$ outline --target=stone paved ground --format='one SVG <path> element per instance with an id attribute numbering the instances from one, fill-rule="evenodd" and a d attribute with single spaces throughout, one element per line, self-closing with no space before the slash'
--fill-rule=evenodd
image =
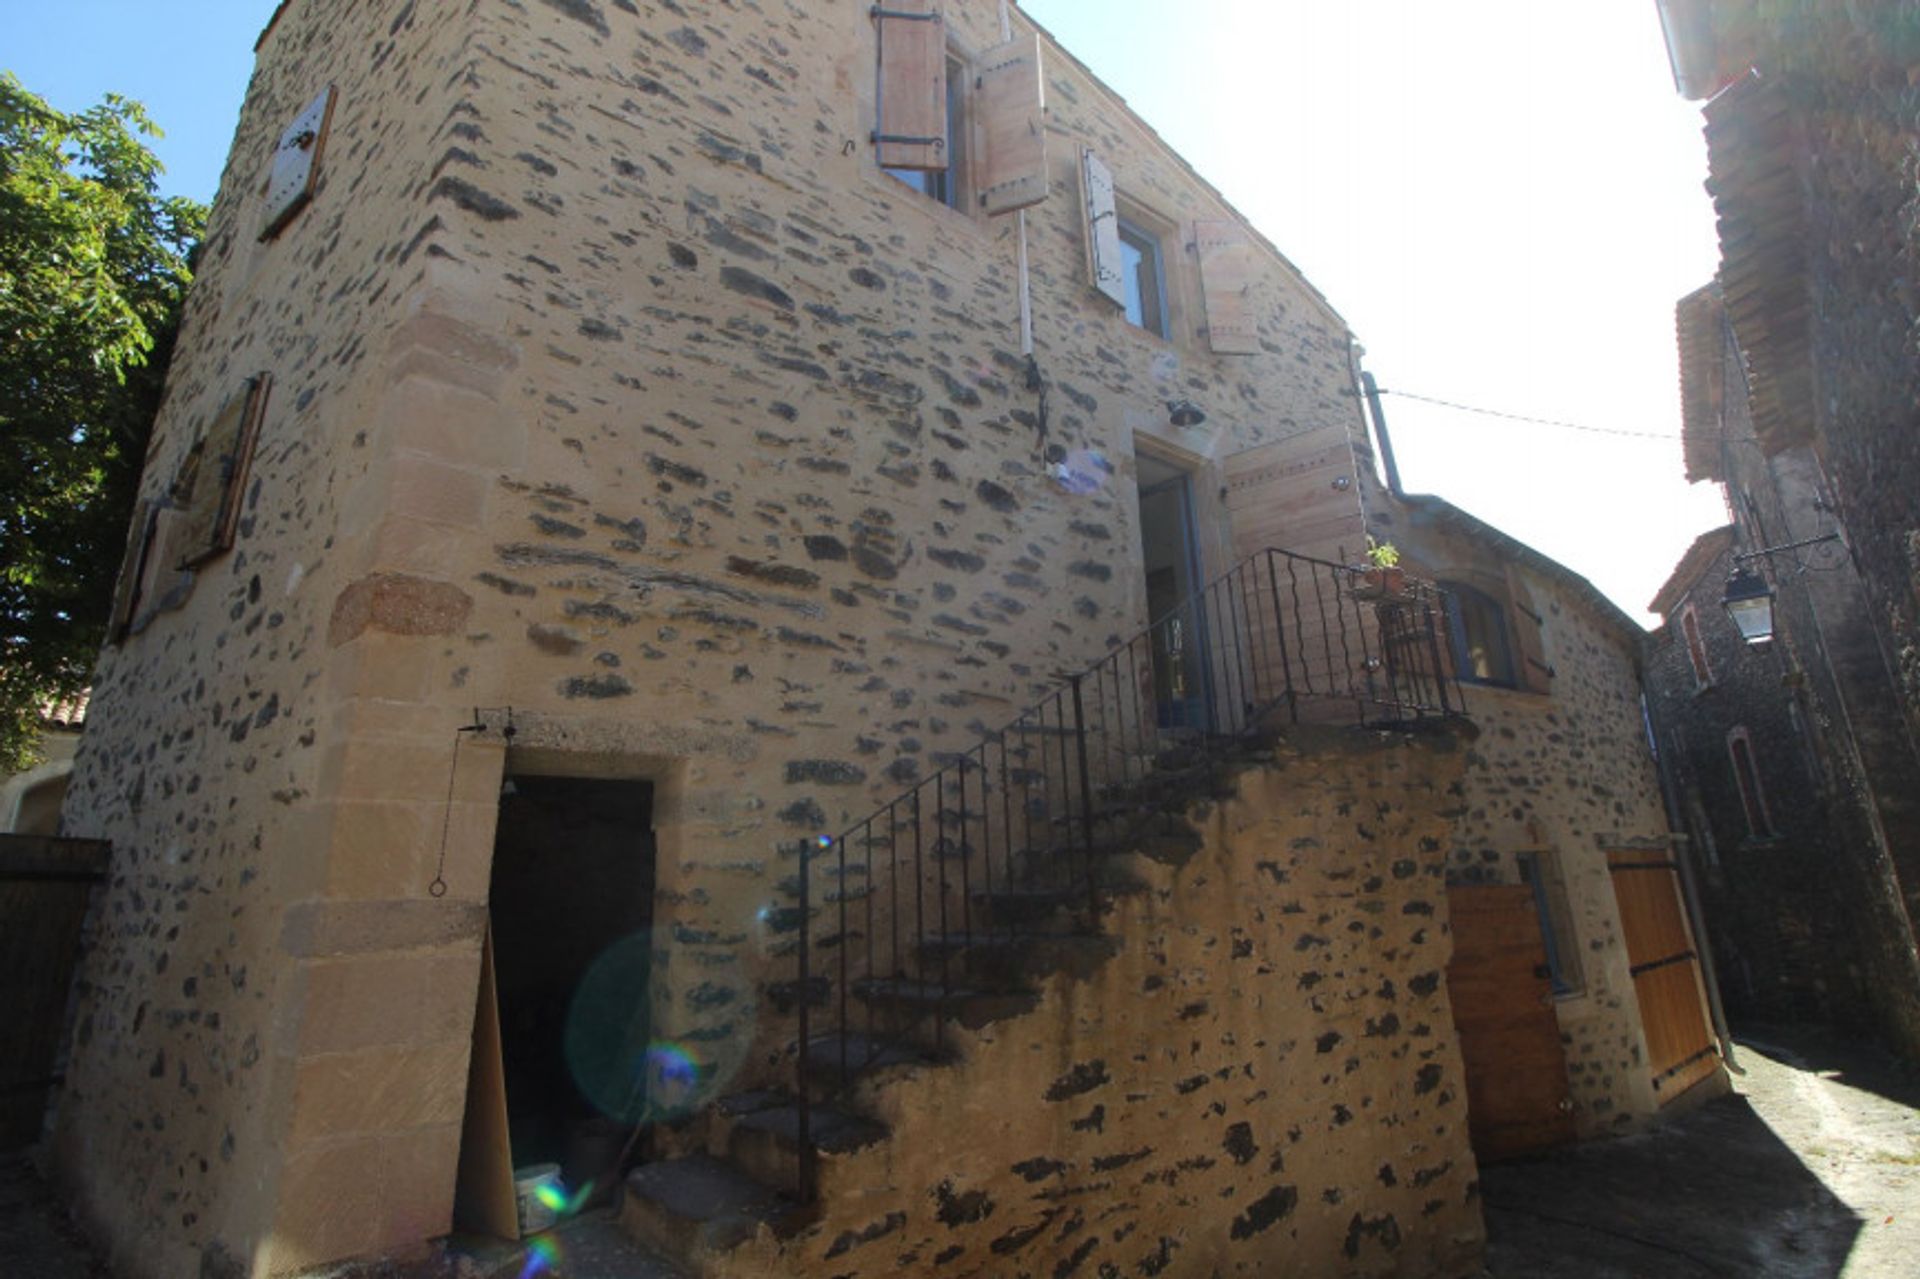
<path id="1" fill-rule="evenodd" d="M 1880 1053 L 1801 1029 L 1757 1029 L 1740 1039 L 1736 1095 L 1716 1100 L 1650 1133 L 1485 1169 L 1482 1178 L 1490 1237 L 1489 1274 L 1494 1279 L 1704 1279 L 1721 1276 L 1790 1279 L 1912 1279 L 1920 1270 L 1920 1076 Z"/>

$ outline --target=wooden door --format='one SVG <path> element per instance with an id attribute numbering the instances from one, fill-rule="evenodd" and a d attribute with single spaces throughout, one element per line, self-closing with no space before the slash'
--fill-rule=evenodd
<path id="1" fill-rule="evenodd" d="M 105 878 L 109 846 L 92 841 L 9 835 L 0 837 L 0 1024 L 7 1029 L 0 1036 L 0 1150 L 9 1150 L 38 1140 L 50 1091 L 61 1082 L 60 1065 L 65 1043 L 69 994 L 85 914 L 96 884 Z"/>
<path id="2" fill-rule="evenodd" d="M 1718 1069 L 1718 1054 L 1706 1010 L 1697 957 L 1681 904 L 1677 864 L 1661 853 L 1614 851 L 1608 857 L 1648 1052 L 1653 1085 L 1663 1106 Z"/>
<path id="3" fill-rule="evenodd" d="M 1448 969 L 1448 983 L 1466 1076 L 1471 1143 L 1480 1162 L 1487 1163 L 1570 1142 L 1574 1132 L 1565 1061 L 1533 888 L 1523 885 L 1454 885 L 1447 889 L 1455 950 Z"/>

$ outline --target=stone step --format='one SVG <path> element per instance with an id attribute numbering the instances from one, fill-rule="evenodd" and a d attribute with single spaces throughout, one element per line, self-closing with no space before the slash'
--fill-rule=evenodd
<path id="1" fill-rule="evenodd" d="M 818 1101 L 838 1094 L 864 1080 L 871 1080 L 893 1072 L 938 1067 L 945 1064 L 940 1058 L 910 1043 L 854 1032 L 817 1035 L 809 1041 L 810 1094 Z"/>
<path id="2" fill-rule="evenodd" d="M 937 1019 L 974 1029 L 1030 1011 L 1038 1004 L 1037 993 L 1024 988 L 990 989 L 963 987 L 934 980 L 883 979 L 857 982 L 853 992 L 864 1002 L 882 1011 L 883 1016 L 900 1017 L 908 1026 L 929 1019 Z"/>
<path id="3" fill-rule="evenodd" d="M 967 938 L 931 939 L 921 945 L 922 963 L 935 971 L 943 958 L 952 976 L 992 988 L 1017 988 L 1058 972 L 1078 977 L 1089 975 L 1116 952 L 1119 944 L 1112 937 L 1057 929 L 1044 932 L 998 930 L 977 932 Z"/>
<path id="4" fill-rule="evenodd" d="M 1013 929 L 1047 920 L 1076 907 L 1085 907 L 1085 894 L 1060 887 L 1003 887 L 991 889 L 977 889 L 970 895 L 976 911 L 976 920 L 984 919 L 990 926 L 1001 926 Z"/>
<path id="5" fill-rule="evenodd" d="M 726 1106 L 720 1109 L 726 1128 L 723 1139 L 729 1162 L 761 1184 L 794 1188 L 798 1184 L 800 1107 L 790 1094 L 777 1094 L 770 1098 L 757 1094 L 763 1101 L 754 1108 L 730 1115 Z M 815 1103 L 809 1106 L 809 1142 L 820 1159 L 851 1154 L 885 1139 L 889 1130 L 878 1122 L 826 1105 Z"/>
<path id="6" fill-rule="evenodd" d="M 783 1236 L 803 1226 L 809 1214 L 796 1200 L 766 1185 L 735 1164 L 702 1154 L 644 1164 L 629 1173 L 620 1213 L 620 1226 L 633 1238 L 682 1262 L 699 1275 L 705 1274 L 710 1264 L 766 1227 Z"/>

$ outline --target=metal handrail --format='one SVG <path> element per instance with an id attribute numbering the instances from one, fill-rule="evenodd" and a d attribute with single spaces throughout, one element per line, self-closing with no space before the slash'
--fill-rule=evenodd
<path id="1" fill-rule="evenodd" d="M 1396 724 L 1457 714 L 1461 708 L 1440 640 L 1443 597 L 1432 583 L 1376 583 L 1373 571 L 1269 548 L 1240 561 L 1021 713 L 835 837 L 821 836 L 802 847 L 797 892 L 795 1081 L 800 1198 L 809 1203 L 817 1190 L 811 1116 L 819 1066 L 834 1066 L 828 1097 L 839 1097 L 879 1055 L 888 1041 L 930 1016 L 934 1052 L 944 1051 L 951 1003 L 966 991 L 954 982 L 949 963 L 982 940 L 1014 940 L 1024 934 L 1024 909 L 1085 912 L 1073 922 L 1082 933 L 1097 931 L 1102 896 L 1101 853 L 1136 836 L 1155 816 L 1168 815 L 1196 776 L 1215 777 L 1225 754 L 1284 715 L 1287 722 Z M 825 905 L 834 931 L 816 941 L 812 879 L 821 862 L 836 884 Z M 828 1010 L 835 1050 L 830 1064 L 817 1058 L 813 1014 L 816 1003 Z M 984 895 L 989 912 L 1006 918 L 975 934 L 975 902 Z M 833 973 L 815 971 L 814 951 L 831 943 Z M 865 1007 L 864 1032 L 856 1032 L 852 1000 Z M 1172 803 L 1154 800 L 1157 789 L 1175 789 Z M 884 851 L 886 876 L 877 879 L 874 861 Z M 1169 770 L 1167 748 L 1175 748 L 1179 768 Z"/>

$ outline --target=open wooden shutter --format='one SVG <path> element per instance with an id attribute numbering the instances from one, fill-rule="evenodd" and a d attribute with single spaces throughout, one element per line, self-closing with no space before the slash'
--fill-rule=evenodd
<path id="1" fill-rule="evenodd" d="M 337 94 L 334 86 L 327 86 L 284 131 L 275 152 L 265 195 L 265 219 L 258 237 L 262 242 L 272 239 L 310 202 L 317 188 L 321 166 L 333 116 Z"/>
<path id="2" fill-rule="evenodd" d="M 1509 627 L 1514 643 L 1515 677 L 1519 688 L 1536 693 L 1551 693 L 1555 670 L 1546 659 L 1543 634 L 1544 618 L 1536 609 L 1520 573 L 1510 565 L 1507 574 L 1510 600 Z"/>
<path id="3" fill-rule="evenodd" d="M 979 183 L 980 205 L 988 214 L 1003 214 L 1040 203 L 1049 194 L 1043 73 L 1038 35 L 1014 39 L 983 54 L 977 63 L 979 70 L 976 112 L 985 140 L 985 153 Z"/>
<path id="4" fill-rule="evenodd" d="M 1193 224 L 1194 241 L 1200 262 L 1210 349 L 1217 353 L 1252 354 L 1259 350 L 1248 294 L 1254 277 L 1255 249 L 1241 225 L 1227 221 L 1206 221 Z"/>
<path id="5" fill-rule="evenodd" d="M 1087 222 L 1087 241 L 1090 276 L 1095 288 L 1123 308 L 1127 303 L 1113 176 L 1110 171 L 1091 150 L 1083 150 L 1081 164 L 1083 204 Z"/>
<path id="6" fill-rule="evenodd" d="M 878 31 L 879 59 L 875 140 L 877 161 L 882 168 L 937 171 L 949 168 L 948 144 L 946 35 L 940 0 L 890 0 L 871 9 Z"/>

